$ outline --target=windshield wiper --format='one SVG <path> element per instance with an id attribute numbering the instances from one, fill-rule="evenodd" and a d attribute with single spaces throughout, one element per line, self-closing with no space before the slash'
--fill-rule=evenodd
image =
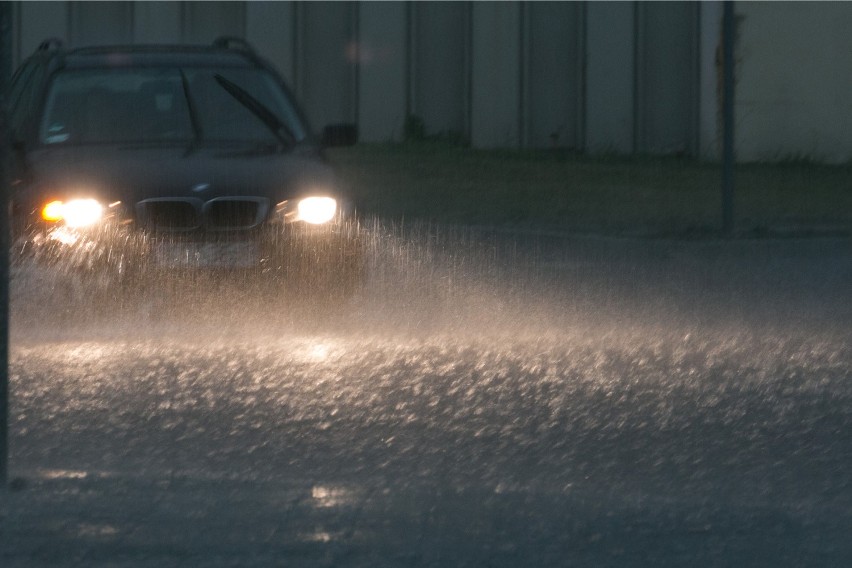
<path id="1" fill-rule="evenodd" d="M 186 155 L 192 153 L 199 144 L 203 136 L 203 132 L 200 120 L 199 120 L 195 104 L 190 92 L 188 78 L 181 68 L 180 74 L 188 111 L 193 131 L 193 139 L 189 141 L 186 150 Z"/>
<path id="2" fill-rule="evenodd" d="M 220 74 L 215 74 L 214 78 L 223 89 L 259 119 L 273 134 L 283 146 L 285 148 L 291 147 L 295 145 L 297 141 L 295 136 L 292 132 L 271 110 L 241 87 L 226 78 Z"/>

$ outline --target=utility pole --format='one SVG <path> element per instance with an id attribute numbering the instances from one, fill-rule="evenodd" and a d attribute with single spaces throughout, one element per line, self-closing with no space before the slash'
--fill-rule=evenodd
<path id="1" fill-rule="evenodd" d="M 9 191 L 8 176 L 10 135 L 8 127 L 7 104 L 12 68 L 12 3 L 0 1 L 0 488 L 6 488 L 8 483 L 9 423 L 9 367 L 8 363 L 9 347 Z"/>
<path id="2" fill-rule="evenodd" d="M 734 0 L 724 0 L 723 5 L 723 38 L 722 42 L 723 62 L 723 130 L 722 185 L 722 210 L 723 230 L 725 235 L 731 235 L 734 227 L 734 167 L 735 163 L 734 148 L 734 55 L 735 33 Z"/>

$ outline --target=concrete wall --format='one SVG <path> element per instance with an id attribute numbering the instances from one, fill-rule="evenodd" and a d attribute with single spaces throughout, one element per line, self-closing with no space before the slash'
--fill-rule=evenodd
<path id="1" fill-rule="evenodd" d="M 852 51 L 852 3 L 781 3 L 737 2 L 736 12 L 740 22 L 738 27 L 736 102 L 736 139 L 737 155 L 740 160 L 769 160 L 791 158 L 810 158 L 832 162 L 852 161 L 852 73 L 849 68 Z"/>

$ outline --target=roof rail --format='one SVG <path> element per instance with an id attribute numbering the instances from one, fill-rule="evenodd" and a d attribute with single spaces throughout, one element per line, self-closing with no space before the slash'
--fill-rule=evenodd
<path id="1" fill-rule="evenodd" d="M 46 39 L 39 44 L 37 51 L 47 51 L 53 49 L 61 49 L 64 45 L 63 40 L 59 38 L 55 37 L 50 38 Z"/>
<path id="2" fill-rule="evenodd" d="M 254 48 L 245 39 L 235 36 L 220 36 L 212 42 L 213 47 L 225 49 L 232 49 L 237 48 L 249 53 L 255 54 Z"/>

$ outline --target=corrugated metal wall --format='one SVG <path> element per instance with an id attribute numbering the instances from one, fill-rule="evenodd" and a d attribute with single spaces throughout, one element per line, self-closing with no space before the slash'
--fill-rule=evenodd
<path id="1" fill-rule="evenodd" d="M 296 5 L 295 19 L 296 31 L 296 67 L 294 76 L 295 90 L 314 126 L 318 127 L 335 122 L 355 122 L 357 118 L 357 45 L 355 40 L 357 31 L 357 5 L 349 2 L 305 2 Z"/>
<path id="2" fill-rule="evenodd" d="M 45 36 L 63 37 L 70 45 L 146 42 L 205 43 L 220 35 L 244 36 L 281 70 L 301 99 L 315 128 L 334 122 L 359 122 L 362 140 L 379 141 L 402 138 L 406 116 L 416 116 L 426 136 L 445 135 L 470 140 L 475 146 L 558 147 L 593 151 L 697 154 L 704 133 L 698 118 L 703 107 L 716 102 L 700 98 L 700 5 L 692 2 L 638 3 L 531 2 L 440 2 L 410 3 L 396 1 L 377 3 L 329 2 L 41 2 L 16 4 L 18 58 L 32 51 Z"/>
<path id="3" fill-rule="evenodd" d="M 125 2 L 116 1 L 94 2 L 70 2 L 69 7 L 69 38 L 80 45 L 117 44 L 126 44 L 131 42 L 133 38 L 132 20 L 133 14 L 133 5 Z"/>
<path id="4" fill-rule="evenodd" d="M 584 147 L 582 106 L 584 90 L 585 5 L 578 2 L 532 2 L 524 5 L 524 25 L 522 30 L 525 51 L 524 64 L 525 69 L 523 98 L 524 126 L 522 141 L 525 146 L 579 148 Z"/>
<path id="5" fill-rule="evenodd" d="M 409 4 L 410 62 L 410 81 L 409 112 L 423 120 L 426 134 L 466 134 L 468 130 L 467 121 L 470 27 L 470 5 L 459 2 L 424 2 Z"/>
<path id="6" fill-rule="evenodd" d="M 668 3 L 646 2 L 637 5 L 636 20 L 636 65 L 635 136 L 634 151 L 644 153 L 667 153 L 692 155 L 697 151 L 698 131 L 698 21 L 699 4 L 689 2 L 672 2 Z"/>

